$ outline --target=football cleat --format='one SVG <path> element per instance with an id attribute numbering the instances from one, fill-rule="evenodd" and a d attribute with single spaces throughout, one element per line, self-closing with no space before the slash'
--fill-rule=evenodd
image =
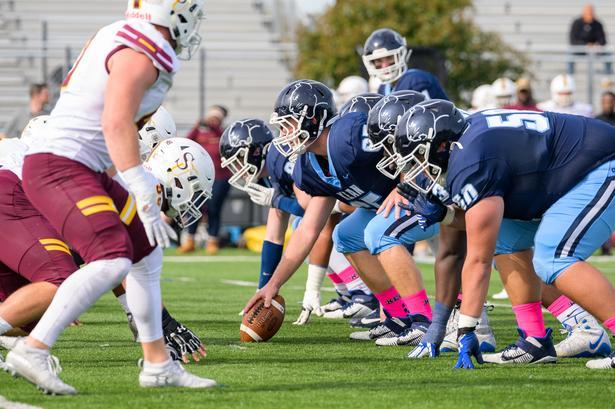
<path id="1" fill-rule="evenodd" d="M 198 388 L 208 388 L 218 385 L 215 381 L 211 379 L 199 377 L 188 372 L 176 361 L 170 361 L 162 367 L 153 367 L 150 365 L 144 364 L 139 376 L 139 382 L 140 386 L 145 388 L 162 387 L 175 387 Z"/>
<path id="2" fill-rule="evenodd" d="M 492 298 L 497 300 L 501 300 L 508 299 L 508 295 L 506 289 L 504 288 L 499 292 L 493 295 Z"/>
<path id="3" fill-rule="evenodd" d="M 0 336 L 0 347 L 9 350 L 13 349 L 19 340 L 23 338 L 24 337 L 18 337 Z"/>
<path id="4" fill-rule="evenodd" d="M 5 365 L 8 372 L 15 377 L 20 376 L 29 381 L 46 394 L 59 395 L 72 395 L 76 394 L 75 388 L 63 382 L 57 375 L 61 370 L 57 358 L 52 357 L 48 351 L 30 347 L 22 340 L 11 350 L 7 356 Z"/>
<path id="5" fill-rule="evenodd" d="M 338 310 L 324 313 L 322 317 L 333 319 L 340 319 L 361 318 L 369 316 L 375 310 L 379 310 L 377 300 L 372 294 L 368 295 L 361 292 L 353 295 L 350 302 L 346 304 L 343 308 Z"/>
<path id="6" fill-rule="evenodd" d="M 440 347 L 440 352 L 444 353 L 449 352 L 456 352 L 458 348 L 457 347 L 457 336 L 459 313 L 459 307 L 457 304 L 453 309 L 447 323 L 446 330 L 445 334 L 446 334 Z"/>
<path id="7" fill-rule="evenodd" d="M 586 363 L 586 367 L 590 369 L 615 369 L 615 350 L 607 357 L 599 359 L 590 360 Z"/>
<path id="8" fill-rule="evenodd" d="M 377 326 L 367 331 L 360 331 L 351 333 L 349 338 L 356 340 L 374 340 L 382 338 L 392 338 L 401 334 L 406 328 L 410 328 L 413 319 L 409 317 L 404 318 L 390 317 Z"/>
<path id="9" fill-rule="evenodd" d="M 483 307 L 479 324 L 476 329 L 475 333 L 479 342 L 480 351 L 484 353 L 490 353 L 495 352 L 496 346 L 495 337 L 489 323 L 487 312 L 493 310 L 493 305 L 486 304 Z M 453 310 L 447 324 L 446 334 L 441 346 L 440 347 L 440 352 L 454 352 L 458 350 L 457 343 L 457 324 L 459 313 L 459 309 L 457 305 Z"/>
<path id="10" fill-rule="evenodd" d="M 485 362 L 501 364 L 525 364 L 548 363 L 555 363 L 557 358 L 554 346 L 552 340 L 552 330 L 548 328 L 545 336 L 540 338 L 534 337 L 528 337 L 523 330 L 519 329 L 518 330 L 520 336 L 516 343 L 509 346 L 499 353 L 488 354 L 484 354 L 483 358 Z"/>
<path id="11" fill-rule="evenodd" d="M 398 336 L 390 338 L 381 338 L 376 340 L 376 345 L 381 346 L 413 346 L 418 345 L 430 325 L 430 321 L 422 315 L 414 315 L 411 317 L 412 321 L 409 327 L 405 328 Z"/>
<path id="12" fill-rule="evenodd" d="M 326 304 L 321 307 L 321 311 L 324 313 L 335 311 L 339 310 L 345 307 L 351 300 L 350 296 L 344 295 L 340 295 L 336 298 L 331 300 Z"/>
<path id="13" fill-rule="evenodd" d="M 562 331 L 568 334 L 564 340 L 555 345 L 555 349 L 558 357 L 605 357 L 609 355 L 611 351 L 611 343 L 607 333 L 596 321 L 593 317 L 589 316 L 573 326 L 568 326 Z"/>
<path id="14" fill-rule="evenodd" d="M 380 310 L 376 308 L 372 313 L 365 317 L 355 318 L 350 319 L 349 323 L 351 327 L 362 328 L 372 328 L 378 325 L 381 321 Z"/>

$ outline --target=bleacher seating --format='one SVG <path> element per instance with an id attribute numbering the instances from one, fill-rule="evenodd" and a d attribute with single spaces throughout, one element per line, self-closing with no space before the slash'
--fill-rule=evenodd
<path id="1" fill-rule="evenodd" d="M 294 46 L 280 43 L 278 33 L 271 31 L 270 16 L 255 4 L 253 0 L 207 0 L 205 10 L 206 18 L 201 25 L 202 47 L 205 53 L 204 73 L 204 105 L 218 104 L 227 105 L 233 119 L 249 116 L 267 118 L 271 111 L 271 104 L 280 88 L 290 79 L 289 69 L 285 63 L 294 51 Z M 27 100 L 27 83 L 42 80 L 42 55 L 46 55 L 48 74 L 55 68 L 75 59 L 83 45 L 98 27 L 123 17 L 126 0 L 89 0 L 85 2 L 70 0 L 0 0 L 0 84 L 3 90 L 0 100 L 0 128 L 15 107 Z M 182 69 L 176 77 L 173 89 L 164 105 L 172 112 L 182 133 L 199 118 L 200 55 L 196 55 L 191 61 L 182 62 Z M 43 20 L 47 26 L 47 42 L 43 41 Z M 42 52 L 43 44 L 47 49 Z"/>
<path id="2" fill-rule="evenodd" d="M 566 72 L 568 57 L 568 39 L 570 26 L 574 18 L 578 17 L 585 2 L 574 0 L 543 1 L 525 0 L 474 0 L 474 21 L 483 29 L 499 33 L 506 42 L 527 55 L 531 61 L 529 70 L 534 80 L 535 96 L 540 100 L 549 99 L 549 82 L 556 75 Z M 595 67 L 598 72 L 593 78 L 594 94 L 593 101 L 588 101 L 588 79 L 587 64 L 578 61 L 575 68 L 575 78 L 579 99 L 592 103 L 598 108 L 599 95 L 602 90 L 599 83 L 607 76 L 602 73 L 603 63 L 597 63 Z M 598 0 L 591 2 L 595 7 L 597 18 L 603 23 L 610 45 L 615 44 L 615 2 L 611 0 Z M 611 52 L 615 49 L 611 46 Z"/>

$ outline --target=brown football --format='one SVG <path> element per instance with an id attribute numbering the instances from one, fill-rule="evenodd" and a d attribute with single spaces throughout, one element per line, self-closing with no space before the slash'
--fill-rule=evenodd
<path id="1" fill-rule="evenodd" d="M 272 303 L 270 308 L 264 308 L 264 300 L 260 300 L 248 311 L 243 315 L 243 319 L 240 328 L 240 340 L 243 342 L 265 342 L 275 335 L 282 325 L 285 314 L 285 301 L 282 296 L 278 295 L 273 298 Z"/>

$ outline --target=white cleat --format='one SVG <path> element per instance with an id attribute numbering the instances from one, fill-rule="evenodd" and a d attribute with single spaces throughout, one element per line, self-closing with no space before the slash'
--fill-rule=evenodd
<path id="1" fill-rule="evenodd" d="M 485 304 L 483 307 L 481 314 L 480 321 L 476 329 L 475 333 L 479 342 L 480 349 L 482 353 L 490 353 L 495 352 L 496 348 L 496 342 L 494 334 L 490 326 L 488 317 L 487 312 L 493 310 L 494 306 Z"/>
<path id="2" fill-rule="evenodd" d="M 13 349 L 19 340 L 23 338 L 24 337 L 18 337 L 0 336 L 0 347 L 5 348 L 3 349 L 9 350 Z"/>
<path id="3" fill-rule="evenodd" d="M 615 353 L 612 353 L 611 355 L 605 358 L 590 360 L 586 363 L 586 367 L 590 369 L 615 369 Z"/>
<path id="4" fill-rule="evenodd" d="M 21 376 L 33 384 L 39 389 L 47 394 L 58 395 L 76 395 L 76 389 L 65 383 L 58 377 L 57 373 L 61 370 L 58 359 L 51 356 L 48 351 L 30 347 L 26 344 L 24 340 L 20 340 L 10 352 L 7 356 L 5 365 L 9 373 L 15 376 Z"/>
<path id="5" fill-rule="evenodd" d="M 447 352 L 454 352 L 458 350 L 457 343 L 457 336 L 459 313 L 459 308 L 455 307 L 452 312 L 447 323 L 446 329 L 445 336 L 442 343 L 440 347 L 440 352 L 446 353 Z"/>
<path id="6" fill-rule="evenodd" d="M 145 363 L 139 377 L 139 382 L 140 386 L 145 388 L 164 387 L 208 388 L 213 387 L 217 385 L 216 381 L 206 378 L 201 378 L 186 371 L 179 362 L 170 360 L 169 363 L 162 367 L 153 367 Z"/>
<path id="7" fill-rule="evenodd" d="M 558 357 L 604 357 L 609 355 L 611 351 L 611 343 L 607 333 L 592 316 L 588 316 L 572 327 L 567 327 L 568 336 L 562 341 L 555 345 L 555 349 Z"/>
<path id="8" fill-rule="evenodd" d="M 364 304 L 354 302 L 346 305 L 345 308 L 333 311 L 325 312 L 322 316 L 329 319 L 340 319 L 359 318 L 363 318 L 368 316 L 373 313 L 373 309 Z"/>
<path id="9" fill-rule="evenodd" d="M 351 301 L 350 297 L 345 295 L 340 295 L 338 298 L 330 300 L 328 303 L 321 306 L 321 311 L 326 314 L 327 312 L 331 312 L 341 310 Z"/>

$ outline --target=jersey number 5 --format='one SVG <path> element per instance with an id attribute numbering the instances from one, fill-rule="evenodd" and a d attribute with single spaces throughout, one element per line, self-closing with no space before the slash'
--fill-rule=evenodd
<path id="1" fill-rule="evenodd" d="M 511 127 L 516 128 L 525 127 L 526 129 L 542 133 L 546 132 L 550 129 L 549 122 L 546 116 L 540 113 L 523 111 L 507 110 L 488 110 L 481 113 L 486 116 L 486 121 L 489 128 L 502 127 Z"/>

